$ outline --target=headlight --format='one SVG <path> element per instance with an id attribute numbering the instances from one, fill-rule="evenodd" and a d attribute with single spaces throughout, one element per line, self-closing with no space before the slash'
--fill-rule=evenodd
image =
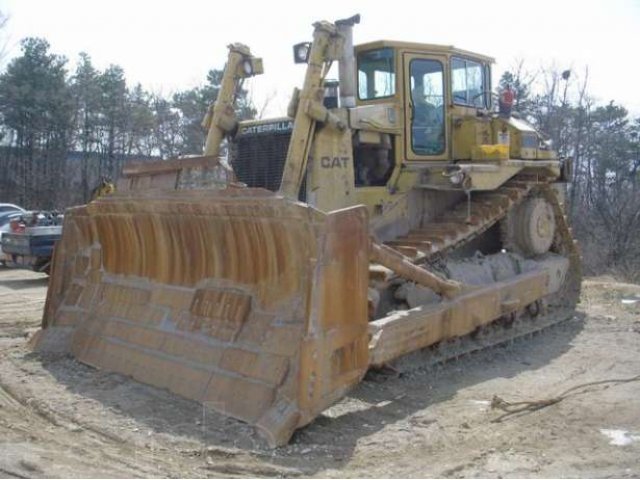
<path id="1" fill-rule="evenodd" d="M 460 185 L 463 183 L 465 176 L 464 172 L 460 170 L 455 172 L 449 176 L 449 178 L 450 182 L 454 185 Z"/>
<path id="2" fill-rule="evenodd" d="M 243 69 L 244 73 L 248 76 L 252 76 L 253 74 L 253 66 L 250 60 L 245 60 L 243 63 Z"/>
<path id="3" fill-rule="evenodd" d="M 294 54 L 294 63 L 307 63 L 308 61 L 311 43 L 307 42 L 297 44 L 293 46 Z"/>

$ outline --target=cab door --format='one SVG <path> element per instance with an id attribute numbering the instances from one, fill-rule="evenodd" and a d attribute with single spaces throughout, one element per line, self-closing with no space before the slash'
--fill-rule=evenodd
<path id="1" fill-rule="evenodd" d="M 405 113 L 405 156 L 407 160 L 449 160 L 449 140 L 450 130 L 447 118 L 447 88 L 448 83 L 447 68 L 447 60 L 445 56 L 410 53 L 403 54 Z"/>

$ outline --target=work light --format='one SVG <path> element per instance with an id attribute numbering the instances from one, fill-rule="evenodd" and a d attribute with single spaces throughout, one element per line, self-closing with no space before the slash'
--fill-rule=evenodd
<path id="1" fill-rule="evenodd" d="M 293 49 L 294 53 L 294 63 L 307 63 L 308 61 L 311 44 L 310 42 L 304 42 L 294 45 Z"/>

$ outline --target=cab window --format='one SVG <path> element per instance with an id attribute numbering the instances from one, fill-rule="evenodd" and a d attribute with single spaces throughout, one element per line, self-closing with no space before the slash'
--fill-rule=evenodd
<path id="1" fill-rule="evenodd" d="M 424 59 L 415 59 L 410 62 L 411 137 L 411 146 L 414 153 L 420 155 L 438 155 L 444 153 L 445 149 L 444 96 L 444 75 L 442 63 L 436 60 Z"/>
<path id="2" fill-rule="evenodd" d="M 383 48 L 359 53 L 357 58 L 358 68 L 358 92 L 360 100 L 368 100 L 389 97 L 395 95 L 396 89 L 396 83 L 394 49 L 390 48 Z"/>
<path id="3" fill-rule="evenodd" d="M 451 63 L 452 97 L 455 104 L 480 108 L 488 108 L 487 95 L 488 89 L 487 87 L 486 70 L 481 63 L 466 59 L 453 57 Z"/>

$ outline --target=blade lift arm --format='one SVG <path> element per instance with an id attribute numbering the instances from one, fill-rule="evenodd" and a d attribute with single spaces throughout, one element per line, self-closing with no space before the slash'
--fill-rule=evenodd
<path id="1" fill-rule="evenodd" d="M 244 79 L 263 73 L 262 59 L 252 56 L 249 47 L 239 43 L 235 43 L 228 46 L 229 50 L 228 58 L 224 71 L 216 101 L 210 106 L 203 120 L 202 125 L 208 132 L 204 149 L 204 156 L 211 156 L 215 157 L 219 155 L 221 143 L 225 136 L 235 130 L 238 122 L 234 108 L 234 104 Z"/>
<path id="2" fill-rule="evenodd" d="M 323 21 L 314 24 L 314 33 L 308 60 L 308 64 L 302 89 L 293 93 L 296 100 L 293 130 L 285 163 L 281 185 L 280 193 L 289 198 L 297 199 L 305 173 L 317 122 L 322 122 L 341 131 L 346 131 L 347 125 L 323 105 L 324 93 L 324 79 L 329 70 L 332 61 L 341 59 L 344 54 L 344 38 L 338 31 L 336 25 L 329 22 Z"/>

